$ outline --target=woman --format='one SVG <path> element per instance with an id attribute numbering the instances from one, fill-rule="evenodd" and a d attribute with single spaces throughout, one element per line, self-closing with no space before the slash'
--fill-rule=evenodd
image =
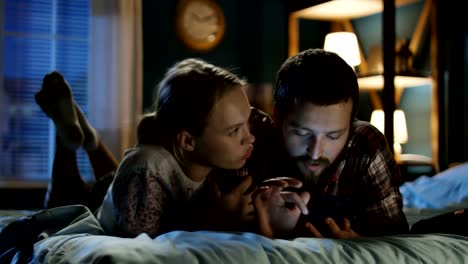
<path id="1" fill-rule="evenodd" d="M 177 229 L 187 229 L 187 216 L 195 217 L 189 213 L 192 199 L 203 187 L 208 176 L 215 168 L 240 169 L 252 153 L 254 138 L 249 130 L 250 105 L 243 89 L 245 82 L 230 72 L 200 60 L 188 59 L 176 64 L 170 68 L 159 85 L 154 113 L 146 115 L 138 128 L 139 143 L 137 147 L 128 150 L 116 173 L 114 181 L 109 189 L 97 216 L 106 231 L 124 236 L 134 236 L 144 232 L 151 236 Z"/>

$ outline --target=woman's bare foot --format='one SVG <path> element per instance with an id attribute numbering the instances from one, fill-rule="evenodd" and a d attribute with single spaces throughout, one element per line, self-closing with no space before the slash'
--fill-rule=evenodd
<path id="1" fill-rule="evenodd" d="M 79 122 L 78 119 L 70 86 L 59 72 L 55 71 L 48 74 L 44 77 L 41 90 L 35 94 L 35 100 L 47 116 L 51 118 L 55 124 L 59 136 L 65 146 L 72 150 L 75 150 L 84 144 L 84 134 Z"/>

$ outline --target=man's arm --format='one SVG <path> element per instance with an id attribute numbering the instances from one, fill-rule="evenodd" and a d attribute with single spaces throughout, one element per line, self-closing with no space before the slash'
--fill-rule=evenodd
<path id="1" fill-rule="evenodd" d="M 402 196 L 399 189 L 400 172 L 391 152 L 385 141 L 380 143 L 375 154 L 371 159 L 367 170 L 367 174 L 364 180 L 364 186 L 366 193 L 366 198 L 369 202 L 366 207 L 365 216 L 359 226 L 364 227 L 364 235 L 387 235 L 405 233 L 409 232 L 409 226 L 403 211 L 403 205 Z"/>

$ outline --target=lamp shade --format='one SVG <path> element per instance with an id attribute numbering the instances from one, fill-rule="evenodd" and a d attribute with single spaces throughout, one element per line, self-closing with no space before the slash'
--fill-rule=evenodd
<path id="1" fill-rule="evenodd" d="M 399 142 L 400 143 L 407 143 L 408 141 L 408 135 L 406 119 L 404 111 L 402 110 L 397 109 L 394 113 L 394 131 L 395 141 Z"/>
<path id="2" fill-rule="evenodd" d="M 403 110 L 397 109 L 394 113 L 394 141 L 400 143 L 406 143 L 408 140 L 408 134 L 405 114 Z M 370 123 L 380 130 L 383 134 L 385 129 L 384 122 L 384 110 L 374 110 L 372 113 Z"/>
<path id="3" fill-rule="evenodd" d="M 334 32 L 326 35 L 324 45 L 324 50 L 330 51 L 336 53 L 348 63 L 352 67 L 359 65 L 361 62 L 360 57 L 360 53 L 357 38 L 355 34 L 351 32 Z"/>

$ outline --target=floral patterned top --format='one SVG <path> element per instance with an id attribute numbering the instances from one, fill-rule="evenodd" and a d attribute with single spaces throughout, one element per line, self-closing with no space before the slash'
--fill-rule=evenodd
<path id="1" fill-rule="evenodd" d="M 204 181 L 196 182 L 186 176 L 173 156 L 167 150 L 160 146 L 147 146 L 143 145 L 127 150 L 117 171 L 113 182 L 109 188 L 103 202 L 97 213 L 97 217 L 106 232 L 115 235 L 133 237 L 145 232 L 152 237 L 173 230 L 182 228 L 185 212 L 196 192 L 201 189 Z"/>

